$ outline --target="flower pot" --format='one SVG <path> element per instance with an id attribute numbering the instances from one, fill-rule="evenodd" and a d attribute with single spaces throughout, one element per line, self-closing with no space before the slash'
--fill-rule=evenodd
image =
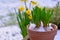
<path id="1" fill-rule="evenodd" d="M 51 26 L 55 29 L 50 31 L 45 32 L 41 32 L 30 30 L 27 26 L 28 33 L 30 40 L 54 40 L 54 38 L 57 33 L 57 26 L 53 24 Z"/>

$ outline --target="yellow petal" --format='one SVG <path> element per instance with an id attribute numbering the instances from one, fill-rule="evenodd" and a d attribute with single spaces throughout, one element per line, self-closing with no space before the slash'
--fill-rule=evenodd
<path id="1" fill-rule="evenodd" d="M 26 14 L 29 15 L 31 14 L 31 10 L 26 10 Z"/>
<path id="2" fill-rule="evenodd" d="M 23 11 L 24 9 L 23 5 L 22 7 L 21 5 L 18 9 L 20 10 L 18 11 Z"/>
<path id="3" fill-rule="evenodd" d="M 36 5 L 37 3 L 38 2 L 31 1 L 32 6 L 33 5 Z"/>
<path id="4" fill-rule="evenodd" d="M 32 19 L 32 15 L 29 15 L 29 19 Z"/>

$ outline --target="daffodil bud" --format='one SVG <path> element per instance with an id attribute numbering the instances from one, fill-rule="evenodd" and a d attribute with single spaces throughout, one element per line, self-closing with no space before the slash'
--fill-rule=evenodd
<path id="1" fill-rule="evenodd" d="M 22 7 L 21 5 L 18 9 L 19 11 L 23 11 L 24 9 L 23 5 Z"/>

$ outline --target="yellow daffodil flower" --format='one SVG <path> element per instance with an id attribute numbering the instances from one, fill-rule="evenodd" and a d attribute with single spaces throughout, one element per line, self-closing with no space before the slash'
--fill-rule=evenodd
<path id="1" fill-rule="evenodd" d="M 29 15 L 29 19 L 32 19 L 32 15 Z"/>
<path id="2" fill-rule="evenodd" d="M 37 3 L 38 2 L 31 1 L 32 6 L 33 5 L 36 5 Z"/>
<path id="3" fill-rule="evenodd" d="M 21 0 L 21 2 L 26 2 L 28 0 Z"/>
<path id="4" fill-rule="evenodd" d="M 18 11 L 23 11 L 24 9 L 23 5 L 22 7 L 21 5 L 18 9 L 20 10 Z"/>
<path id="5" fill-rule="evenodd" d="M 31 10 L 26 10 L 26 14 L 29 15 L 31 14 Z"/>

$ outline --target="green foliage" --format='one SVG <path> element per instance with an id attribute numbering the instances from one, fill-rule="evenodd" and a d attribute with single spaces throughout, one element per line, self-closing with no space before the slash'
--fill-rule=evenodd
<path id="1" fill-rule="evenodd" d="M 36 26 L 36 27 L 40 27 L 41 20 L 43 23 L 45 28 L 46 26 L 47 28 L 47 24 L 48 24 L 51 17 L 53 13 L 53 11 L 49 10 L 47 10 L 47 12 L 45 7 L 43 8 L 42 9 L 37 6 L 35 6 L 31 12 L 32 17 L 31 21 L 28 16 L 30 16 L 26 14 L 26 10 L 25 12 L 20 12 L 20 10 L 17 14 L 17 17 L 18 23 L 21 29 L 23 37 L 25 37 L 27 34 L 27 28 L 26 30 L 27 25 L 31 22 L 37 25 Z"/>
<path id="2" fill-rule="evenodd" d="M 53 10 L 47 10 L 46 12 L 46 8 L 43 8 L 42 11 L 42 19 L 41 19 L 43 23 L 44 27 L 47 27 L 47 23 L 48 24 L 53 13 Z"/>
<path id="3" fill-rule="evenodd" d="M 57 24 L 57 26 L 60 22 L 60 6 L 57 7 L 57 6 L 52 9 L 54 9 L 52 19 L 51 17 L 51 22 Z"/>
<path id="4" fill-rule="evenodd" d="M 37 7 L 33 8 L 31 15 L 32 13 L 32 22 L 38 26 L 36 27 L 40 26 L 37 24 L 40 24 L 41 20 L 41 9 L 40 8 L 36 6 Z"/>
<path id="5" fill-rule="evenodd" d="M 51 10 L 47 10 L 47 12 L 45 7 L 43 8 L 42 9 L 36 6 L 37 7 L 33 8 L 32 15 L 33 19 L 32 17 L 32 22 L 36 24 L 38 28 L 41 21 L 42 21 L 45 27 L 46 27 L 49 22 L 51 17 L 53 13 L 53 11 Z"/>
<path id="6" fill-rule="evenodd" d="M 30 22 L 29 18 L 28 20 L 28 15 L 26 15 L 26 12 L 22 12 L 21 14 L 20 10 L 17 15 L 17 17 L 18 23 L 21 29 L 23 37 L 25 37 L 27 34 L 27 29 L 26 28 L 27 26 Z"/>

